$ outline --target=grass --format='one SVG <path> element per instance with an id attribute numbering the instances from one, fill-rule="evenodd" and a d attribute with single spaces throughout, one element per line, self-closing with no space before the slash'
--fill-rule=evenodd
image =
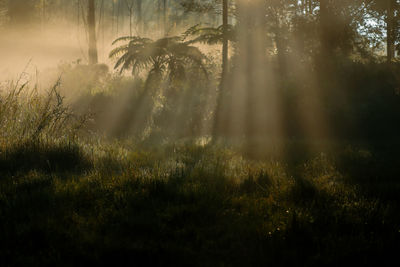
<path id="1" fill-rule="evenodd" d="M 342 172 L 333 161 L 320 155 L 296 167 L 298 177 L 290 177 L 283 163 L 274 161 L 255 162 L 244 159 L 233 151 L 220 148 L 181 145 L 147 150 L 133 150 L 123 153 L 123 148 L 112 147 L 121 154 L 109 151 L 91 158 L 86 155 L 89 164 L 81 166 L 79 172 L 74 166 L 57 169 L 46 169 L 34 164 L 22 171 L 5 173 L 0 180 L 1 258 L 7 266 L 80 265 L 92 264 L 103 266 L 127 263 L 133 265 L 194 265 L 198 266 L 297 265 L 305 266 L 337 265 L 351 262 L 357 264 L 381 264 L 393 258 L 400 239 L 400 220 L 398 198 L 389 199 L 368 193 L 364 184 L 356 183 L 347 175 L 356 170 Z M 397 180 L 385 181 L 386 187 L 379 186 L 382 181 L 367 179 L 369 186 L 378 186 L 380 193 L 399 186 Z"/>
<path id="2" fill-rule="evenodd" d="M 247 158 L 235 148 L 215 145 L 173 144 L 158 146 L 88 140 L 78 139 L 78 126 L 82 120 L 65 107 L 55 88 L 45 97 L 21 97 L 21 89 L 1 98 L 0 125 L 3 130 L 0 140 L 0 266 L 7 266 L 173 266 L 335 266 L 347 264 L 384 266 L 394 259 L 400 246 L 400 212 L 398 190 L 400 186 L 396 148 L 368 149 L 349 147 L 326 153 L 303 153 L 297 144 L 289 144 L 287 158 L 256 160 Z M 12 113 L 19 119 L 11 121 Z"/>

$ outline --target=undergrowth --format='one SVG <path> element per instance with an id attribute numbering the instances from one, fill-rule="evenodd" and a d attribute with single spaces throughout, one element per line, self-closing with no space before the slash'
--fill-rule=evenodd
<path id="1" fill-rule="evenodd" d="M 141 146 L 129 143 L 83 142 L 76 136 L 83 119 L 76 116 L 66 107 L 55 86 L 45 97 L 21 87 L 1 96 L 0 125 L 2 129 L 0 142 L 0 266 L 117 266 L 121 265 L 150 266 L 334 266 L 345 264 L 383 266 L 395 258 L 400 238 L 400 209 L 399 205 L 397 160 L 385 161 L 393 156 L 385 152 L 351 148 L 343 149 L 336 153 L 315 154 L 294 164 L 283 159 L 253 160 L 245 158 L 238 150 L 217 145 L 173 144 L 158 146 Z"/>

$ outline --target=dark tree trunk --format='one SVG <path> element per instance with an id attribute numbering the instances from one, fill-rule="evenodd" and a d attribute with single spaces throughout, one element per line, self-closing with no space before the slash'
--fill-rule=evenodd
<path id="1" fill-rule="evenodd" d="M 31 0 L 12 0 L 8 1 L 8 10 L 9 22 L 12 27 L 18 27 L 22 26 L 27 27 L 25 26 L 30 26 L 34 19 L 34 7 L 35 3 Z"/>
<path id="2" fill-rule="evenodd" d="M 309 0 L 308 5 L 309 11 L 309 15 L 312 15 L 313 13 L 313 4 L 312 0 Z"/>
<path id="3" fill-rule="evenodd" d="M 167 13 L 167 0 L 163 0 L 163 16 L 164 36 L 166 36 L 168 32 Z"/>
<path id="4" fill-rule="evenodd" d="M 144 31 L 144 26 L 142 12 L 142 0 L 137 0 L 136 4 L 137 6 L 136 5 L 137 11 L 137 21 L 139 28 L 140 36 Z"/>
<path id="5" fill-rule="evenodd" d="M 320 9 L 319 14 L 320 32 L 321 54 L 325 59 L 329 60 L 337 44 L 336 36 L 337 30 L 335 25 L 336 19 L 334 13 L 332 9 L 330 0 L 320 0 Z"/>
<path id="6" fill-rule="evenodd" d="M 221 83 L 223 84 L 226 78 L 226 77 L 228 70 L 228 43 L 227 33 L 228 29 L 228 0 L 223 0 L 223 38 L 222 57 L 222 76 Z"/>
<path id="7" fill-rule="evenodd" d="M 46 4 L 47 4 L 45 0 L 43 0 L 42 5 L 42 29 L 43 31 L 46 20 Z"/>
<path id="8" fill-rule="evenodd" d="M 395 33 L 396 35 L 395 26 L 395 11 L 394 13 L 396 0 L 387 0 L 387 14 L 386 18 L 387 32 L 387 61 L 390 63 L 393 59 L 395 55 Z"/>
<path id="9" fill-rule="evenodd" d="M 227 37 L 228 25 L 228 0 L 222 0 L 223 13 L 222 16 L 223 37 L 222 54 L 222 68 L 221 79 L 218 93 L 217 94 L 217 102 L 214 114 L 213 135 L 213 141 L 216 141 L 217 136 L 218 137 L 221 118 L 222 101 L 224 90 L 225 89 L 228 70 L 228 48 L 229 42 Z"/>
<path id="10" fill-rule="evenodd" d="M 89 43 L 89 63 L 90 65 L 97 64 L 98 62 L 97 42 L 96 38 L 95 19 L 95 0 L 89 0 L 88 3 L 88 23 Z"/>

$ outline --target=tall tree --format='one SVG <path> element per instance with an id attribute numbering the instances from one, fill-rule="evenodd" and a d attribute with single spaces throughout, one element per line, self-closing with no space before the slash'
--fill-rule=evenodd
<path id="1" fill-rule="evenodd" d="M 398 0 L 373 0 L 367 1 L 365 0 L 368 5 L 368 11 L 373 12 L 378 20 L 384 21 L 386 27 L 385 32 L 386 30 L 386 40 L 387 58 L 387 62 L 392 62 L 395 56 L 395 44 L 397 39 L 398 29 L 398 16 L 395 11 L 399 9 Z"/>
<path id="2" fill-rule="evenodd" d="M 167 14 L 167 0 L 163 0 L 163 19 L 164 31 L 164 35 L 165 37 L 168 33 L 168 29 Z"/>
<path id="3" fill-rule="evenodd" d="M 134 5 L 134 1 L 132 0 L 125 0 L 125 2 L 129 12 L 129 24 L 130 36 L 133 36 L 132 32 L 133 20 L 132 22 L 133 17 Z"/>
<path id="4" fill-rule="evenodd" d="M 41 18 L 42 24 L 42 29 L 44 28 L 45 20 L 46 20 L 47 6 L 47 2 L 46 0 L 42 0 L 41 3 L 42 12 L 41 16 L 42 20 Z"/>
<path id="5" fill-rule="evenodd" d="M 89 43 L 89 53 L 88 51 L 89 57 L 89 63 L 90 65 L 97 64 L 98 62 L 98 55 L 97 46 L 95 20 L 95 0 L 89 0 L 88 3 L 88 20 L 87 25 L 88 23 Z"/>
<path id="6" fill-rule="evenodd" d="M 8 15 L 10 19 L 9 23 L 13 26 L 27 26 L 31 24 L 35 18 L 35 7 L 37 3 L 37 0 L 12 0 L 8 1 Z"/>
<path id="7" fill-rule="evenodd" d="M 221 119 L 223 96 L 224 90 L 226 86 L 226 82 L 228 71 L 228 61 L 229 45 L 228 32 L 229 28 L 228 21 L 228 0 L 222 0 L 222 29 L 223 33 L 222 42 L 222 68 L 221 79 L 218 93 L 217 98 L 217 103 L 214 114 L 213 133 L 213 141 L 216 141 L 216 137 L 217 137 L 220 130 L 219 128 L 221 124 Z"/>
<path id="8" fill-rule="evenodd" d="M 142 11 L 142 0 L 136 0 L 137 19 L 138 29 L 139 27 L 139 33 L 142 34 L 144 30 L 143 16 Z"/>
<path id="9" fill-rule="evenodd" d="M 333 31 L 332 27 L 333 17 L 332 10 L 330 10 L 329 5 L 329 0 L 320 0 L 320 9 L 319 13 L 320 31 L 321 45 L 322 53 L 325 55 L 330 52 L 331 52 L 333 44 L 331 41 L 332 37 L 333 37 L 332 32 Z"/>
<path id="10" fill-rule="evenodd" d="M 214 114 L 214 120 L 212 132 L 214 142 L 218 136 L 221 129 L 222 111 L 222 104 L 229 70 L 228 67 L 229 41 L 234 39 L 233 27 L 228 24 L 229 10 L 229 4 L 228 0 L 220 0 L 222 5 L 222 25 L 217 28 L 210 27 L 204 28 L 197 28 L 197 25 L 189 29 L 185 34 L 192 35 L 198 35 L 198 37 L 190 42 L 198 42 L 212 44 L 222 43 L 222 57 L 221 66 L 222 64 L 221 78 L 217 95 L 217 102 Z M 193 12 L 204 13 L 211 11 L 213 8 L 211 4 L 207 3 L 200 3 L 192 1 L 187 1 L 182 3 L 182 6 L 186 12 L 193 11 Z"/>
<path id="11" fill-rule="evenodd" d="M 396 0 L 386 0 L 386 6 L 387 4 L 386 11 L 386 17 L 387 37 L 387 61 L 390 63 L 393 59 L 395 55 L 395 51 L 396 31 L 395 10 L 396 6 Z"/>
<path id="12" fill-rule="evenodd" d="M 228 0 L 223 0 L 223 19 L 222 23 L 223 31 L 223 37 L 222 56 L 222 73 L 221 84 L 223 85 L 225 81 L 228 70 L 228 49 L 229 44 L 228 35 Z"/>

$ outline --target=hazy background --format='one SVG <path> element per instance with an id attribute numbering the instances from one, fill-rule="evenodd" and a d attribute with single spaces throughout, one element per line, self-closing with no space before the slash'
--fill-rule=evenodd
<path id="1" fill-rule="evenodd" d="M 178 139 L 183 136 L 220 136 L 226 139 L 248 140 L 249 150 L 267 150 L 269 144 L 277 145 L 288 140 L 343 140 L 347 142 L 386 137 L 394 138 L 397 131 L 392 121 L 396 119 L 398 78 L 396 74 L 397 60 L 399 12 L 398 2 L 391 8 L 380 1 L 344 0 L 339 2 L 306 0 L 265 1 L 261 0 L 247 1 L 143 0 L 73 0 L 0 0 L 0 80 L 18 80 L 20 76 L 46 91 L 61 76 L 60 89 L 77 112 L 96 114 L 91 130 L 106 129 L 114 135 L 157 136 L 163 139 L 173 136 Z M 92 63 L 89 54 L 90 39 L 95 44 L 98 56 Z M 137 45 L 136 40 L 149 47 L 137 54 L 127 46 Z M 168 51 L 160 62 L 156 51 Z M 137 58 L 140 71 L 131 72 Z M 114 44 L 113 40 L 125 36 L 131 37 Z M 120 47 L 121 51 L 109 57 L 111 50 Z M 89 24 L 90 10 L 94 14 L 93 26 Z M 115 71 L 113 66 L 120 58 L 120 64 Z M 93 9 L 87 5 L 94 2 Z M 372 117 L 374 122 L 367 121 Z"/>
<path id="2" fill-rule="evenodd" d="M 54 70 L 59 64 L 77 62 L 88 63 L 87 0 L 60 1 L 42 0 L 1 0 L 0 5 L 0 80 L 14 78 L 22 71 L 29 62 L 29 74 L 38 70 L 42 77 L 50 69 Z M 96 2 L 96 28 L 99 62 L 104 63 L 112 67 L 108 55 L 112 47 L 111 43 L 119 36 L 138 35 L 153 38 L 161 37 L 165 34 L 172 36 L 183 32 L 188 27 L 198 23 L 219 24 L 218 12 L 214 11 L 205 16 L 188 12 L 177 2 L 172 1 L 168 3 L 166 14 L 168 22 L 165 26 L 163 15 L 164 11 L 159 10 L 163 7 L 163 2 L 158 0 L 146 1 L 141 1 L 140 22 L 138 13 L 137 0 L 105 0 Z"/>

